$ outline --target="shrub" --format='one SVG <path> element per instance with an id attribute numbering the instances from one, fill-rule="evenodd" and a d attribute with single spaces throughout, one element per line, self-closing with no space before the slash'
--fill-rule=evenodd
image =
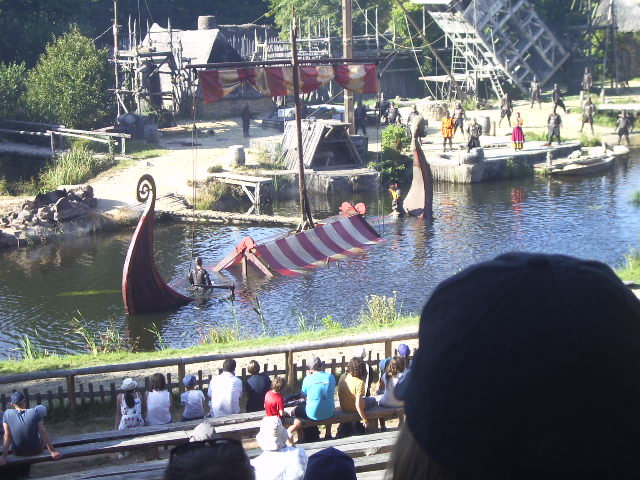
<path id="1" fill-rule="evenodd" d="M 393 291 L 393 295 L 389 297 L 372 294 L 366 297 L 366 309 L 361 312 L 359 319 L 359 323 L 380 326 L 391 324 L 396 322 L 400 316 L 400 312 L 397 300 L 397 293 Z"/>
<path id="2" fill-rule="evenodd" d="M 407 173 L 411 167 L 412 161 L 410 157 L 392 149 L 390 149 L 381 151 L 379 160 L 374 160 L 368 165 L 380 173 L 384 183 L 401 183 L 406 180 Z"/>
<path id="3" fill-rule="evenodd" d="M 581 133 L 580 136 L 579 140 L 582 145 L 586 147 L 588 147 L 601 146 L 602 144 L 601 138 L 598 136 L 594 136 L 590 137 L 583 133 Z"/>
<path id="4" fill-rule="evenodd" d="M 218 163 L 216 164 L 214 164 L 207 169 L 207 172 L 210 173 L 219 173 L 223 171 L 224 171 L 224 169 L 222 165 Z"/>
<path id="5" fill-rule="evenodd" d="M 51 123 L 60 123 L 72 128 L 93 128 L 100 125 L 109 115 L 111 96 L 108 90 L 111 85 L 111 69 L 108 62 L 109 55 L 106 49 L 97 50 L 92 40 L 82 35 L 74 25 L 70 31 L 49 44 L 36 65 L 28 74 L 26 97 L 27 105 L 34 118 L 41 119 Z"/>
<path id="6" fill-rule="evenodd" d="M 54 159 L 52 163 L 41 172 L 40 177 L 41 189 L 45 191 L 56 189 L 60 185 L 79 184 L 88 180 L 101 171 L 113 165 L 113 158 L 108 156 L 103 160 L 97 159 L 94 154 L 86 145 L 79 146 L 75 146 Z"/>
<path id="7" fill-rule="evenodd" d="M 383 151 L 388 150 L 394 150 L 399 152 L 405 149 L 409 146 L 411 139 L 404 126 L 398 125 L 390 125 L 383 130 L 382 135 L 382 147 Z"/>
<path id="8" fill-rule="evenodd" d="M 0 63 L 0 117 L 15 119 L 22 119 L 25 115 L 25 110 L 24 106 L 25 99 L 26 85 L 25 81 L 26 77 L 26 67 L 24 63 L 17 64 L 13 63 L 8 64 Z"/>
<path id="9" fill-rule="evenodd" d="M 199 192 L 195 205 L 195 210 L 214 210 L 218 202 L 225 197 L 234 196 L 234 190 L 232 186 L 221 182 L 214 181 L 209 183 L 202 189 Z"/>

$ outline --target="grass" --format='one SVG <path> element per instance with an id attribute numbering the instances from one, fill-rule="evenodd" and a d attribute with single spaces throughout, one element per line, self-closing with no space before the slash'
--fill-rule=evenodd
<path id="1" fill-rule="evenodd" d="M 203 343 L 182 349 L 169 349 L 151 352 L 132 352 L 124 351 L 112 353 L 62 355 L 20 360 L 9 360 L 0 362 L 0 375 L 59 369 L 68 369 L 110 364 L 126 363 L 150 360 L 185 357 L 205 354 L 244 351 L 308 341 L 312 341 L 331 338 L 343 338 L 348 335 L 379 332 L 385 329 L 418 325 L 418 315 L 397 315 L 394 321 L 381 324 L 376 322 L 366 323 L 361 323 L 352 327 L 343 327 L 337 328 L 334 320 L 327 317 L 322 322 L 332 327 L 321 330 L 309 330 L 301 333 L 269 337 L 265 336 L 257 338 L 245 339 L 235 339 L 227 342 L 209 343 Z M 224 331 L 221 337 L 225 338 Z"/>
<path id="2" fill-rule="evenodd" d="M 640 284 L 640 250 L 634 249 L 629 254 L 625 255 L 625 260 L 624 265 L 620 268 L 616 270 L 617 275 L 624 281 L 632 281 Z"/>
<path id="3" fill-rule="evenodd" d="M 195 210 L 214 210 L 219 201 L 224 197 L 230 196 L 234 194 L 234 190 L 232 186 L 221 182 L 213 181 L 206 184 L 206 186 L 199 190 L 195 205 Z"/>
<path id="4" fill-rule="evenodd" d="M 43 170 L 40 174 L 40 189 L 44 191 L 54 190 L 60 185 L 68 185 L 77 184 L 85 182 L 100 172 L 109 168 L 114 165 L 114 159 L 110 156 L 104 156 L 98 157 L 85 145 L 75 146 L 54 159 L 52 163 Z"/>
<path id="5" fill-rule="evenodd" d="M 135 159 L 140 160 L 151 158 L 159 157 L 167 154 L 170 150 L 159 148 L 157 146 L 148 144 L 143 141 L 139 140 L 128 141 L 126 148 L 128 156 Z"/>
<path id="6" fill-rule="evenodd" d="M 616 117 L 606 113 L 602 112 L 596 112 L 594 119 L 594 124 L 608 127 L 615 128 L 617 121 Z"/>
<path id="7" fill-rule="evenodd" d="M 528 141 L 542 141 L 546 142 L 548 138 L 548 136 L 546 132 L 533 132 L 527 131 L 525 137 L 527 142 Z"/>
<path id="8" fill-rule="evenodd" d="M 211 166 L 207 169 L 208 174 L 209 173 L 219 173 L 225 170 L 221 164 L 215 164 Z"/>
<path id="9" fill-rule="evenodd" d="M 589 147 L 600 146 L 602 145 L 602 142 L 600 136 L 596 135 L 592 136 L 587 136 L 586 134 L 582 133 L 579 138 L 580 143 L 585 147 Z"/>

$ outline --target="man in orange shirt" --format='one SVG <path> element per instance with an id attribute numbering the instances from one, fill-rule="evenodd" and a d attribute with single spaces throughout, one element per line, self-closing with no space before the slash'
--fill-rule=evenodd
<path id="1" fill-rule="evenodd" d="M 448 140 L 451 152 L 453 150 L 452 143 L 452 139 L 454 132 L 454 123 L 453 119 L 448 111 L 446 111 L 445 117 L 442 118 L 441 127 L 443 138 L 443 151 L 446 151 L 446 145 Z"/>

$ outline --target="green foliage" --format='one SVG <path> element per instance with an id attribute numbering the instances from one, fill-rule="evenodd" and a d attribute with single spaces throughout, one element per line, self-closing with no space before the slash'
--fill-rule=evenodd
<path id="1" fill-rule="evenodd" d="M 158 128 L 164 128 L 176 126 L 175 116 L 173 111 L 169 109 L 161 107 L 156 107 L 150 104 L 143 113 L 145 115 L 154 123 L 157 124 Z"/>
<path id="2" fill-rule="evenodd" d="M 631 202 L 634 206 L 639 207 L 640 207 L 640 190 L 636 190 L 632 195 L 631 200 Z"/>
<path id="3" fill-rule="evenodd" d="M 411 141 L 411 138 L 404 127 L 400 125 L 390 125 L 383 130 L 382 135 L 382 145 L 383 151 L 388 149 L 399 151 L 405 150 L 409 145 Z"/>
<path id="4" fill-rule="evenodd" d="M 40 175 L 40 186 L 43 191 L 56 189 L 60 185 L 78 184 L 87 181 L 101 171 L 113 166 L 114 162 L 112 157 L 106 156 L 101 159 L 97 158 L 91 150 L 85 145 L 78 147 L 73 147 L 59 156 L 53 159 L 52 163 L 43 170 Z"/>
<path id="5" fill-rule="evenodd" d="M 332 34 L 336 34 L 340 31 L 341 15 L 341 0 L 269 0 L 269 5 L 271 9 L 270 15 L 273 19 L 280 33 L 281 38 L 289 38 L 292 14 L 292 10 L 295 6 L 297 17 L 302 19 L 311 18 L 328 18 L 332 27 Z M 302 31 L 298 33 L 300 38 L 308 35 L 305 22 L 302 22 Z M 322 29 L 325 30 L 326 26 Z"/>
<path id="6" fill-rule="evenodd" d="M 168 348 L 163 336 L 162 333 L 153 321 L 149 328 L 145 328 L 145 330 L 153 335 L 156 340 L 156 344 L 158 345 L 158 349 L 162 351 Z"/>
<path id="7" fill-rule="evenodd" d="M 25 63 L 18 64 L 14 63 L 6 64 L 0 62 L 0 117 L 2 117 L 14 120 L 24 118 L 25 114 L 26 71 L 26 67 Z"/>
<path id="8" fill-rule="evenodd" d="M 515 160 L 512 158 L 508 158 L 505 163 L 504 174 L 504 178 L 518 178 L 530 175 L 532 171 L 532 167 L 528 165 L 526 161 L 519 160 Z"/>
<path id="9" fill-rule="evenodd" d="M 100 125 L 107 119 L 112 100 L 108 89 L 113 86 L 110 67 L 108 61 L 109 54 L 106 49 L 98 50 L 92 40 L 82 35 L 76 27 L 72 27 L 70 31 L 49 44 L 34 69 L 29 72 L 26 93 L 27 104 L 34 118 L 53 123 L 61 123 L 68 127 L 90 129 Z"/>
<path id="10" fill-rule="evenodd" d="M 594 119 L 594 124 L 614 128 L 617 122 L 617 117 L 615 112 L 596 112 Z"/>
<path id="11" fill-rule="evenodd" d="M 579 140 L 581 144 L 585 147 L 588 147 L 601 146 L 602 144 L 601 138 L 598 136 L 587 136 L 586 134 L 582 133 L 581 132 Z"/>
<path id="12" fill-rule="evenodd" d="M 132 158 L 140 160 L 145 159 L 158 157 L 166 154 L 169 151 L 166 149 L 158 148 L 157 146 L 149 144 L 141 140 L 131 140 L 126 142 L 126 147 L 127 155 Z"/>
<path id="13" fill-rule="evenodd" d="M 389 297 L 382 295 L 382 296 L 373 294 L 366 297 L 366 309 L 361 312 L 359 319 L 359 324 L 367 324 L 381 326 L 392 324 L 398 321 L 400 317 L 400 308 L 397 301 L 397 293 L 393 291 L 393 295 Z"/>
<path id="14" fill-rule="evenodd" d="M 303 312 L 299 311 L 292 307 L 291 312 L 295 319 L 298 326 L 298 330 L 301 332 L 306 332 L 314 330 L 313 326 L 308 324 L 306 317 Z"/>
<path id="15" fill-rule="evenodd" d="M 214 164 L 207 169 L 207 172 L 210 173 L 219 173 L 223 171 L 224 171 L 224 169 L 222 165 L 218 163 L 216 164 Z"/>
<path id="16" fill-rule="evenodd" d="M 325 315 L 327 316 L 321 318 L 321 321 L 323 325 L 325 330 L 339 330 L 343 327 L 342 326 L 339 322 L 333 319 L 332 315 Z"/>
<path id="17" fill-rule="evenodd" d="M 217 327 L 209 325 L 199 328 L 198 344 L 203 345 L 210 344 L 212 345 L 227 344 L 240 340 L 240 335 L 236 329 L 227 326 Z"/>
<path id="18" fill-rule="evenodd" d="M 640 250 L 634 248 L 631 252 L 625 255 L 625 260 L 624 265 L 620 268 L 616 270 L 617 275 L 624 281 L 632 281 L 640 284 Z"/>
<path id="19" fill-rule="evenodd" d="M 540 131 L 527 131 L 525 135 L 526 140 L 529 141 L 542 141 L 546 142 L 548 139 L 548 135 L 546 132 Z"/>
<path id="20" fill-rule="evenodd" d="M 204 188 L 200 190 L 196 199 L 195 208 L 197 210 L 214 210 L 219 201 L 226 197 L 234 197 L 234 191 L 233 187 L 225 183 L 213 181 L 206 184 Z"/>
<path id="21" fill-rule="evenodd" d="M 111 353 L 128 352 L 134 350 L 136 342 L 126 336 L 121 334 L 115 325 L 111 321 L 105 331 L 92 331 L 79 311 L 77 311 L 77 316 L 71 317 L 71 332 L 79 337 L 83 342 L 88 352 L 95 357 L 99 355 Z"/>
<path id="22" fill-rule="evenodd" d="M 27 360 L 32 360 L 44 358 L 51 356 L 55 356 L 54 354 L 50 353 L 47 349 L 43 349 L 36 346 L 28 335 L 22 335 L 19 340 L 20 345 L 17 349 L 20 353 L 22 359 Z M 37 338 L 38 334 L 36 329 L 35 334 Z"/>

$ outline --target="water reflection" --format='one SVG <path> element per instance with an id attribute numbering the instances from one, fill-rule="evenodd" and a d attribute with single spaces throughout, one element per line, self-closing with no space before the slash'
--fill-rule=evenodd
<path id="1" fill-rule="evenodd" d="M 266 278 L 253 269 L 245 282 L 238 267 L 217 277 L 219 282 L 237 284 L 234 306 L 225 301 L 227 291 L 220 291 L 174 311 L 127 318 L 123 312 L 120 290 L 122 266 L 132 231 L 81 237 L 75 243 L 55 244 L 4 253 L 0 258 L 3 275 L 0 284 L 0 345 L 9 357 L 21 334 L 30 335 L 38 346 L 59 352 L 83 350 L 82 341 L 71 333 L 71 318 L 80 311 L 89 329 L 104 331 L 111 322 L 139 340 L 142 347 L 149 348 L 158 340 L 148 329 L 153 322 L 170 346 L 190 346 L 198 341 L 203 325 L 234 325 L 236 315 L 244 336 L 258 336 L 264 331 L 293 332 L 299 329 L 293 311 L 303 313 L 309 325 L 320 325 L 325 314 L 347 324 L 362 310 L 366 294 L 390 295 L 395 290 L 404 311 L 418 312 L 436 284 L 465 266 L 513 249 L 573 254 L 617 265 L 631 246 L 637 245 L 640 231 L 640 211 L 629 202 L 640 181 L 640 164 L 636 162 L 601 177 L 561 180 L 544 178 L 473 185 L 436 184 L 433 223 L 409 218 L 394 220 L 379 215 L 390 208 L 388 197 L 380 201 L 376 192 L 352 198 L 311 199 L 318 217 L 333 215 L 343 200 L 364 201 L 369 208 L 369 217 L 385 240 L 356 256 L 350 256 L 299 276 Z M 178 289 L 185 289 L 191 254 L 191 225 L 159 224 L 156 231 L 156 259 L 160 273 Z M 196 225 L 194 249 L 209 270 L 247 235 L 259 242 L 290 231 L 286 228 Z M 279 213 L 297 214 L 296 200 L 274 206 Z M 258 297 L 267 326 L 263 326 L 254 306 Z"/>

